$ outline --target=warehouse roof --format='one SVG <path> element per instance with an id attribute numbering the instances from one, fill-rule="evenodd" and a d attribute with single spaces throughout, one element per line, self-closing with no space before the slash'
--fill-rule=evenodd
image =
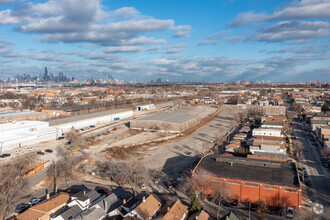
<path id="1" fill-rule="evenodd" d="M 213 173 L 217 177 L 234 179 L 239 180 L 247 181 L 270 184 L 275 185 L 292 187 L 299 188 L 299 183 L 296 170 L 295 165 L 283 162 L 273 161 L 259 160 L 247 158 L 230 157 L 210 155 L 202 160 L 199 167 L 209 171 Z"/>
<path id="2" fill-rule="evenodd" d="M 132 111 L 131 110 L 123 109 L 113 109 L 115 110 L 111 110 L 99 112 L 94 113 L 86 114 L 75 116 L 64 118 L 57 119 L 49 121 L 49 125 L 52 126 L 63 124 L 70 123 L 78 121 L 90 119 L 100 117 L 109 115 L 116 114 L 128 111 Z"/>
<path id="3" fill-rule="evenodd" d="M 16 121 L 0 124 L 0 132 L 5 131 L 12 130 L 20 128 L 35 126 L 37 125 L 48 124 L 48 122 L 34 121 L 24 120 L 20 120 L 22 121 Z"/>
<path id="4" fill-rule="evenodd" d="M 203 113 L 203 108 L 189 107 L 182 107 L 179 111 L 157 114 L 146 117 L 137 120 L 142 121 L 162 121 L 171 123 L 180 124 L 193 119 L 195 118 L 202 113 Z"/>
<path id="5" fill-rule="evenodd" d="M 7 118 L 11 118 L 27 116 L 32 115 L 43 114 L 45 114 L 41 112 L 27 111 L 3 111 L 5 112 L 0 112 L 0 119 Z"/>

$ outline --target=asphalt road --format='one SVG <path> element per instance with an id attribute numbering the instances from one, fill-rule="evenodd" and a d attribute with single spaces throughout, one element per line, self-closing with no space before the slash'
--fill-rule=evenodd
<path id="1" fill-rule="evenodd" d="M 306 167 L 310 179 L 312 183 L 312 187 L 307 187 L 307 192 L 312 202 L 313 214 L 316 219 L 329 219 L 330 213 L 330 169 L 323 167 L 321 160 L 321 156 L 317 147 L 313 146 L 307 135 L 305 126 L 298 119 L 294 119 L 293 121 L 294 134 L 297 138 L 297 140 L 301 141 L 303 145 L 307 151 L 303 153 L 301 160 L 302 165 Z"/>

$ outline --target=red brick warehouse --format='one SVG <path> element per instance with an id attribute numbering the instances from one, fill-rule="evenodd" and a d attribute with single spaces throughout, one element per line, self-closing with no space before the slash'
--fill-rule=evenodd
<path id="1" fill-rule="evenodd" d="M 196 170 L 200 169 L 208 171 L 212 175 L 207 178 L 211 178 L 216 182 L 220 183 L 219 188 L 223 183 L 227 189 L 228 196 L 242 202 L 247 202 L 256 203 L 260 200 L 266 201 L 267 205 L 272 206 L 283 206 L 297 208 L 301 208 L 301 190 L 296 168 L 295 163 L 291 163 L 278 161 L 270 161 L 245 158 L 221 156 L 210 155 L 201 160 Z M 192 175 L 199 176 L 198 172 L 196 172 Z"/>

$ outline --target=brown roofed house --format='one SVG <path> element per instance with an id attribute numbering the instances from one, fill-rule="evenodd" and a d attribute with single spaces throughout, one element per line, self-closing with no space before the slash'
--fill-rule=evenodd
<path id="1" fill-rule="evenodd" d="M 184 205 L 178 200 L 177 200 L 168 211 L 163 218 L 163 220 L 182 220 L 186 219 L 188 211 L 188 207 Z"/>
<path id="2" fill-rule="evenodd" d="M 65 206 L 70 199 L 70 197 L 68 193 L 62 192 L 54 196 L 49 199 L 42 202 L 34 206 L 33 206 L 26 211 L 16 217 L 17 220 L 46 220 L 50 219 L 50 215 L 54 213 L 61 208 Z"/>
<path id="3" fill-rule="evenodd" d="M 188 220 L 208 220 L 212 219 L 208 213 L 203 210 L 200 211 L 190 216 Z"/>
<path id="4" fill-rule="evenodd" d="M 143 197 L 143 199 L 141 203 L 133 210 L 126 215 L 125 217 L 131 216 L 133 217 L 137 217 L 143 220 L 150 219 L 155 216 L 157 212 L 160 208 L 161 207 L 161 203 L 158 201 L 154 195 L 149 195 L 147 198 Z"/>

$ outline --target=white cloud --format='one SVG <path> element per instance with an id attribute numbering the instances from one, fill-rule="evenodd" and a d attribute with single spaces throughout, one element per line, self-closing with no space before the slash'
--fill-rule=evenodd
<path id="1" fill-rule="evenodd" d="M 185 37 L 189 37 L 190 33 L 192 29 L 190 25 L 182 25 L 178 26 L 173 27 L 175 26 L 171 27 L 173 28 L 171 29 L 175 31 L 175 33 L 171 36 L 177 38 Z"/>
<path id="2" fill-rule="evenodd" d="M 248 38 L 248 40 L 262 41 L 269 42 L 297 41 L 302 40 L 303 43 L 309 40 L 326 37 L 330 34 L 330 23 L 323 21 L 317 21 L 313 22 L 309 21 L 283 21 L 285 22 L 280 22 L 270 27 L 260 30 L 252 37 Z"/>

